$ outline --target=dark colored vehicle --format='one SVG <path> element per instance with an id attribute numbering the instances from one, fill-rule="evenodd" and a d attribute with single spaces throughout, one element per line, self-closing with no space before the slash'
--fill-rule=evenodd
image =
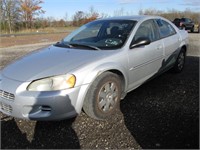
<path id="1" fill-rule="evenodd" d="M 181 29 L 190 30 L 192 32 L 194 32 L 194 28 L 195 24 L 194 23 L 191 19 L 187 18 L 180 18 L 182 19 L 178 18 L 175 18 L 173 22 L 177 27 Z"/>

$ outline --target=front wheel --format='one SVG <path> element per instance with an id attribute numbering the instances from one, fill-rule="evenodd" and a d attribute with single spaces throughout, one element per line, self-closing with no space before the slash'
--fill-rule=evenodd
<path id="1" fill-rule="evenodd" d="M 192 34 L 194 31 L 194 27 L 192 27 L 190 31 Z"/>
<path id="2" fill-rule="evenodd" d="M 120 78 L 116 74 L 109 72 L 105 72 L 97 77 L 97 79 L 93 82 L 86 95 L 86 96 L 83 107 L 84 112 L 89 116 L 95 119 L 101 120 L 106 119 L 112 115 L 119 107 L 119 103 L 121 96 L 121 82 Z"/>
<path id="3" fill-rule="evenodd" d="M 173 68 L 173 71 L 177 73 L 179 73 L 183 70 L 185 63 L 185 61 L 186 53 L 184 49 L 182 49 L 179 54 L 177 58 L 176 62 Z"/>

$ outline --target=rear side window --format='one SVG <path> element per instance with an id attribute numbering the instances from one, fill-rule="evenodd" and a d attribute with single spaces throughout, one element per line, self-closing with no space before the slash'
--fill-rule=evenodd
<path id="1" fill-rule="evenodd" d="M 171 25 L 167 22 L 163 20 L 159 19 L 157 19 L 156 22 L 159 28 L 161 38 L 163 38 L 176 34 L 176 32 L 172 25 Z"/>
<path id="2" fill-rule="evenodd" d="M 181 18 L 182 23 L 183 22 L 186 22 L 186 19 L 185 18 Z"/>
<path id="3" fill-rule="evenodd" d="M 177 21 L 181 21 L 179 20 L 181 19 L 177 18 L 173 20 L 176 22 Z"/>

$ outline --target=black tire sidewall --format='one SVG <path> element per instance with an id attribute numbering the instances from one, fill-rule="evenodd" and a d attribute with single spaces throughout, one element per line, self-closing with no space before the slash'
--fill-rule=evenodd
<path id="1" fill-rule="evenodd" d="M 183 69 L 185 64 L 186 54 L 185 50 L 182 49 L 179 54 L 177 58 L 176 62 L 173 68 L 173 71 L 177 73 L 183 72 L 182 71 Z M 178 67 L 179 61 L 178 63 L 179 58 L 182 53 L 183 53 L 184 57 L 184 63 L 182 68 L 181 69 Z"/>
<path id="2" fill-rule="evenodd" d="M 105 72 L 98 76 L 92 84 L 88 91 L 86 98 L 84 102 L 84 107 L 83 107 L 86 114 L 95 119 L 102 120 L 109 118 L 116 110 L 117 109 L 119 108 L 119 104 L 121 96 L 121 82 L 120 78 L 116 74 L 109 72 Z M 110 82 L 115 82 L 115 83 L 118 88 L 119 96 L 114 108 L 110 111 L 106 113 L 101 111 L 98 106 L 98 95 L 100 90 L 105 83 Z"/>
<path id="3" fill-rule="evenodd" d="M 191 32 L 192 34 L 194 31 L 194 27 L 192 27 Z"/>

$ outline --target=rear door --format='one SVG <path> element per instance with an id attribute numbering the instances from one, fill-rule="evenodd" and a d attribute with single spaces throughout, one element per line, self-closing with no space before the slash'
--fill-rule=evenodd
<path id="1" fill-rule="evenodd" d="M 175 63 L 177 55 L 178 55 L 179 51 L 180 40 L 181 40 L 179 35 L 170 23 L 166 21 L 161 19 L 157 19 L 156 22 L 157 25 L 159 29 L 160 34 L 160 38 L 161 38 L 163 42 L 164 48 L 165 60 L 164 58 L 162 69 L 164 69 L 171 66 Z"/>

